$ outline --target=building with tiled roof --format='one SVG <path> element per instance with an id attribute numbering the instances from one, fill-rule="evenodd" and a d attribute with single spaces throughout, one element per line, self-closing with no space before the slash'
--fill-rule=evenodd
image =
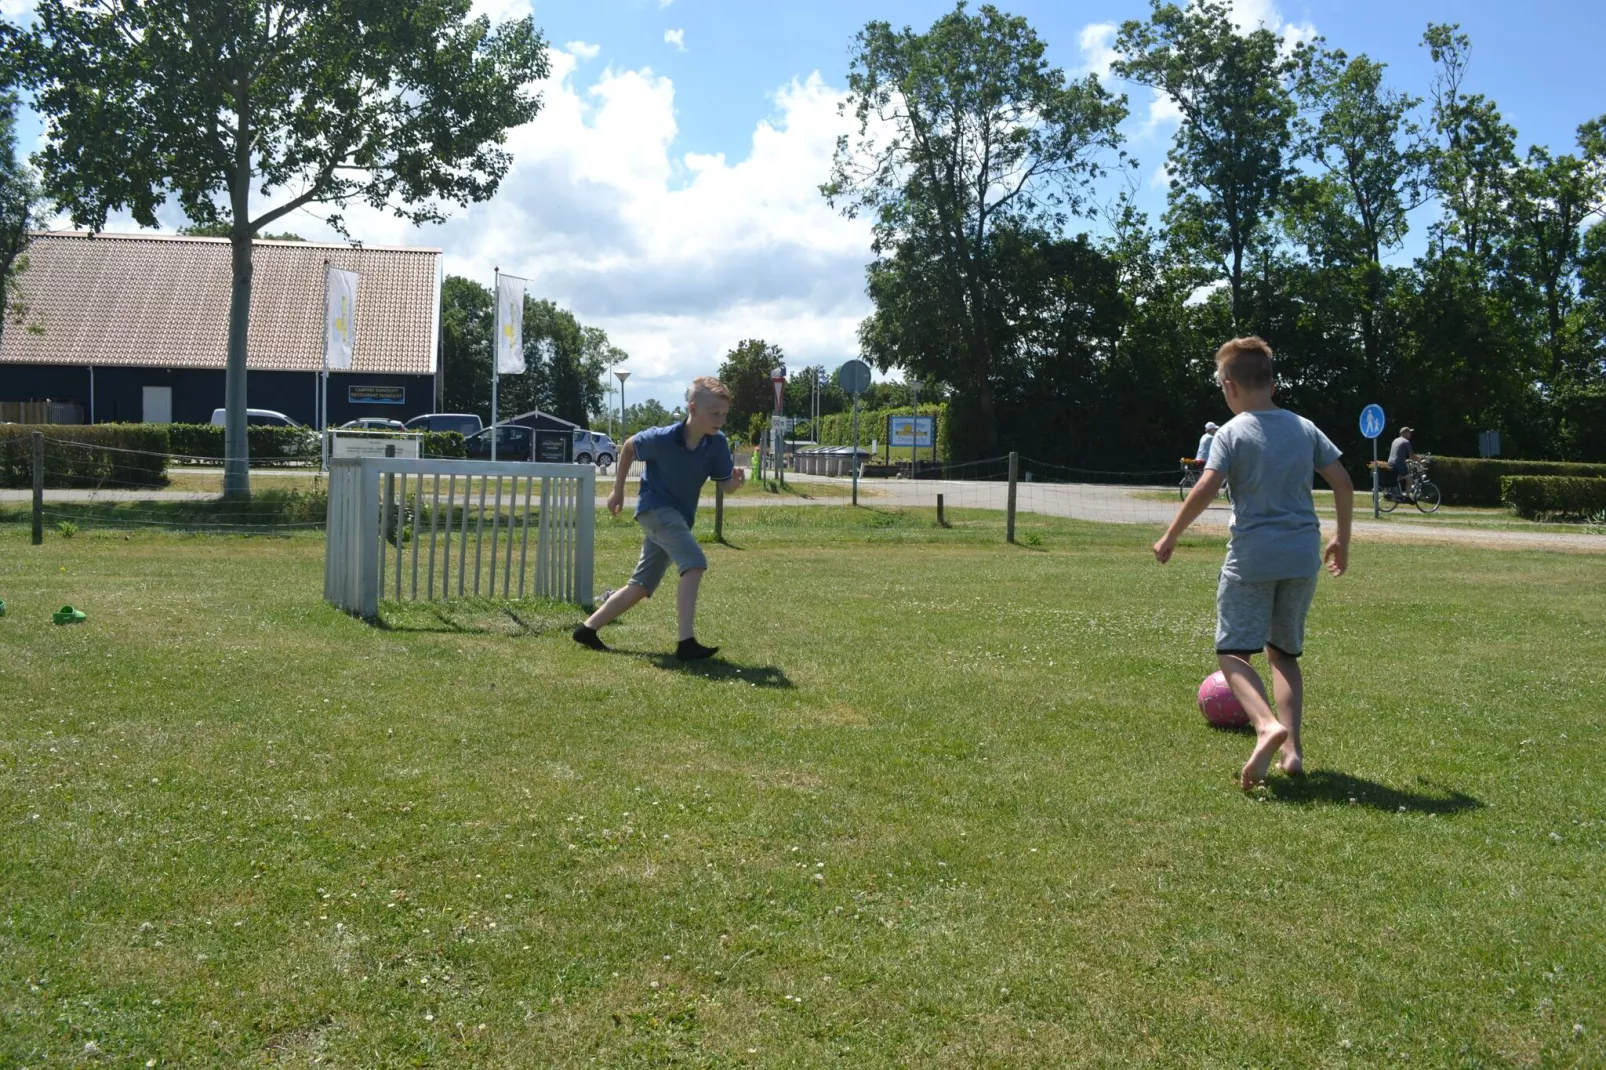
<path id="1" fill-rule="evenodd" d="M 27 248 L 28 268 L 17 277 L 16 295 L 27 310 L 21 323 L 8 322 L 0 339 L 0 403 L 53 401 L 57 411 L 79 411 L 90 422 L 206 422 L 223 403 L 232 272 L 227 239 L 108 233 L 41 232 Z M 439 314 L 438 249 L 336 245 L 260 240 L 255 243 L 246 386 L 249 407 L 280 411 L 305 424 L 314 424 L 322 359 L 325 263 L 358 273 L 355 350 L 351 370 L 330 372 L 329 421 L 332 425 L 363 416 L 407 417 L 435 409 Z"/>

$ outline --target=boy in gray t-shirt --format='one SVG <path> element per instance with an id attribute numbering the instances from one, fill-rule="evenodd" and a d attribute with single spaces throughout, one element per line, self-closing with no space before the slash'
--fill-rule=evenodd
<path id="1" fill-rule="evenodd" d="M 1304 773 L 1301 735 L 1303 684 L 1298 659 L 1303 651 L 1305 621 L 1323 559 L 1334 577 L 1346 571 L 1353 507 L 1353 485 L 1332 442 L 1309 421 L 1273 404 L 1273 354 L 1268 344 L 1254 336 L 1230 340 L 1216 353 L 1217 377 L 1234 418 L 1217 432 L 1204 473 L 1153 550 L 1162 565 L 1172 557 L 1178 537 L 1210 505 L 1224 479 L 1234 487 L 1231 533 L 1217 591 L 1216 651 L 1220 668 L 1256 728 L 1257 744 L 1239 776 L 1245 791 L 1264 779 L 1274 752 L 1282 752 L 1281 768 L 1290 776 Z M 1312 475 L 1319 472 L 1333 489 L 1338 532 L 1322 552 L 1320 527 L 1311 496 Z M 1267 704 L 1263 684 L 1248 658 L 1264 649 L 1272 670 L 1276 712 Z"/>

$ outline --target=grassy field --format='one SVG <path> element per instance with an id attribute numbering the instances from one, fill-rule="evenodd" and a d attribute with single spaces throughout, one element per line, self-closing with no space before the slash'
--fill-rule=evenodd
<path id="1" fill-rule="evenodd" d="M 377 625 L 346 618 L 321 603 L 322 541 L 89 531 L 29 547 L 25 526 L 0 524 L 0 723 L 0 887 L 0 1066 L 650 1066 L 1593 1067 L 1606 1059 L 1606 621 L 1599 559 L 1585 555 L 1358 544 L 1351 576 L 1321 582 L 1306 655 L 1308 776 L 1246 797 L 1233 786 L 1248 738 L 1205 728 L 1192 699 L 1209 657 L 1220 539 L 1194 537 L 1164 569 L 1146 551 L 1154 532 L 1022 516 L 1023 547 L 1002 544 L 996 516 L 915 511 L 782 508 L 740 513 L 711 554 L 700 636 L 725 652 L 693 667 L 672 661 L 673 604 L 662 596 L 603 633 L 616 652 L 596 655 L 568 640 L 576 610 L 539 603 L 386 606 Z M 599 519 L 599 588 L 624 579 L 636 550 L 632 524 Z M 87 611 L 86 624 L 57 629 L 48 613 L 67 601 Z"/>
<path id="2" fill-rule="evenodd" d="M 1496 531 L 1592 535 L 1600 535 L 1599 525 L 1581 521 L 1531 521 L 1518 516 L 1505 507 L 1442 506 L 1433 514 L 1423 514 L 1414 504 L 1398 503 L 1393 512 L 1384 512 L 1374 519 L 1370 488 L 1356 487 L 1354 517 L 1365 520 L 1401 524 L 1419 524 L 1429 527 L 1449 527 Z M 1331 491 L 1319 488 L 1312 491 L 1316 512 L 1324 520 L 1334 517 Z M 1177 504 L 1181 501 L 1176 491 L 1132 491 L 1137 499 Z"/>

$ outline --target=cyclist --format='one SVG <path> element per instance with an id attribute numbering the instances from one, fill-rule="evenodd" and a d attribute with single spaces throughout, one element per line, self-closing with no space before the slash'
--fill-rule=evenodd
<path id="1" fill-rule="evenodd" d="M 1388 461 L 1389 467 L 1394 474 L 1396 486 L 1395 493 L 1402 497 L 1408 494 L 1410 485 L 1409 461 L 1416 456 L 1412 442 L 1414 428 L 1402 425 L 1397 436 L 1391 444 Z"/>
<path id="2" fill-rule="evenodd" d="M 1214 437 L 1218 429 L 1218 425 L 1214 421 L 1205 423 L 1204 432 L 1195 448 L 1194 459 L 1202 466 L 1208 462 Z"/>

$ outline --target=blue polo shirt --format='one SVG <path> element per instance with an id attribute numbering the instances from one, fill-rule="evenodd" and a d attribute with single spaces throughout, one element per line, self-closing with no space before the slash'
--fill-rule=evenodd
<path id="1" fill-rule="evenodd" d="M 702 438 L 695 449 L 687 449 L 684 421 L 639 432 L 634 437 L 636 456 L 645 462 L 636 515 L 656 509 L 673 508 L 679 511 L 690 527 L 693 523 L 700 493 L 705 481 L 710 478 L 721 481 L 731 478 L 734 468 L 733 457 L 726 436 L 720 431 Z"/>

